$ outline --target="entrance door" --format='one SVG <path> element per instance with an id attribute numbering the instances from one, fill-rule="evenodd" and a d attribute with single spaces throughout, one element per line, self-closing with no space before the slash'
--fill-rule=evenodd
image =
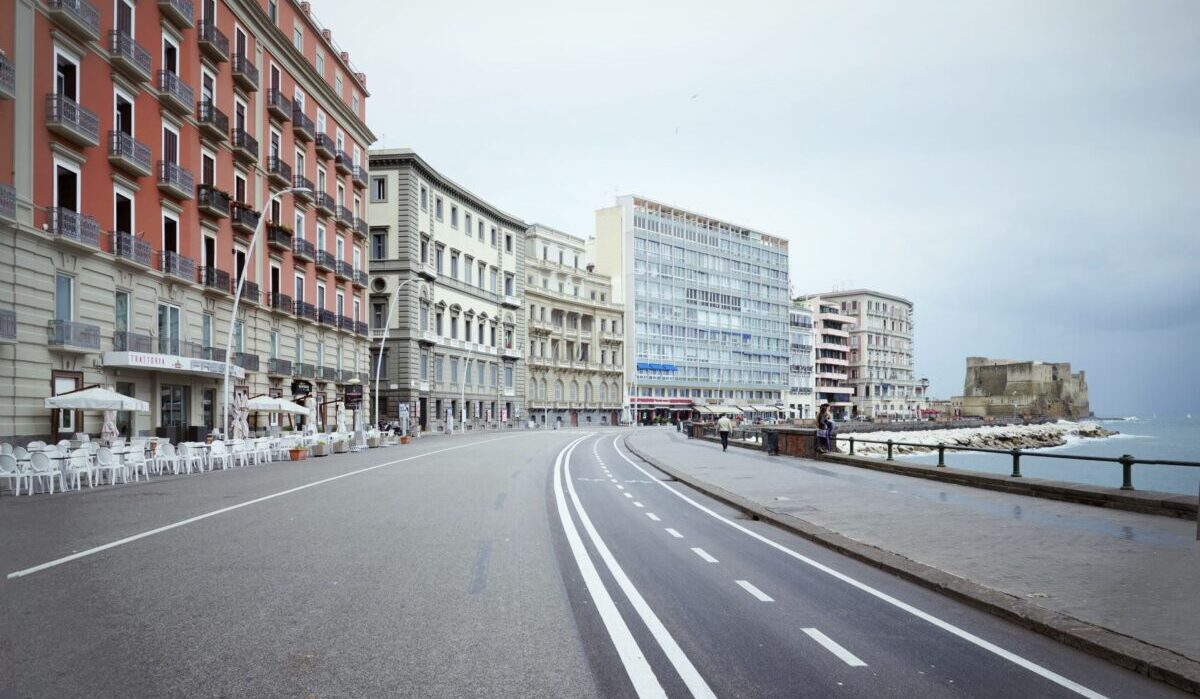
<path id="1" fill-rule="evenodd" d="M 420 398 L 418 402 L 419 408 L 419 423 L 422 431 L 426 431 L 428 428 L 428 399 L 424 398 Z"/>
<path id="2" fill-rule="evenodd" d="M 63 439 L 70 439 L 76 431 L 82 431 L 82 411 L 62 410 L 52 410 L 52 438 L 56 441 Z M 52 372 L 52 395 L 58 395 L 74 391 L 82 388 L 82 375 L 76 372 Z"/>
<path id="3" fill-rule="evenodd" d="M 570 418 L 570 422 L 572 427 L 578 427 L 578 411 L 571 411 Z"/>
<path id="4" fill-rule="evenodd" d="M 164 428 L 173 428 L 181 434 L 188 424 L 188 409 L 189 387 L 180 385 L 163 384 L 160 390 L 160 426 Z"/>

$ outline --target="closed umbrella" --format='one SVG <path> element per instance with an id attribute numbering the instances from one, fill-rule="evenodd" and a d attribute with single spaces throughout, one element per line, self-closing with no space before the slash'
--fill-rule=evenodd
<path id="1" fill-rule="evenodd" d="M 115 422 L 117 414 L 116 410 L 104 410 L 104 422 L 101 435 L 103 439 L 110 442 L 121 436 Z"/>
<path id="2" fill-rule="evenodd" d="M 247 400 L 244 393 L 239 392 L 235 395 L 234 406 L 234 413 L 231 428 L 231 433 L 234 440 L 243 440 L 248 438 L 249 434 L 249 429 L 247 419 L 248 412 L 247 405 Z"/>
<path id="3" fill-rule="evenodd" d="M 337 432 L 343 434 L 348 431 L 347 426 L 345 409 L 343 404 L 339 402 L 336 407 L 336 422 Z"/>

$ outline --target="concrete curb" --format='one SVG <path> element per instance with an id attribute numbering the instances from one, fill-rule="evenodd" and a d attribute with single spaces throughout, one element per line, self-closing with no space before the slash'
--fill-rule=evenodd
<path id="1" fill-rule="evenodd" d="M 645 453 L 632 445 L 627 434 L 622 440 L 628 450 L 648 464 L 674 478 L 758 519 L 767 521 L 823 546 L 1030 629 L 1095 656 L 1193 694 L 1200 695 L 1200 663 L 1174 652 L 1072 617 L 1045 609 L 1019 598 L 850 538 L 791 515 L 778 513 L 760 504 L 691 476 Z"/>

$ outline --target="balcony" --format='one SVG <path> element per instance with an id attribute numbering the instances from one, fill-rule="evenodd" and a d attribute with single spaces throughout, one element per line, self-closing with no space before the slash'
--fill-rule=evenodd
<path id="1" fill-rule="evenodd" d="M 260 369 L 260 357 L 256 354 L 241 352 L 235 352 L 233 359 L 233 363 L 249 372 L 258 372 Z"/>
<path id="2" fill-rule="evenodd" d="M 335 154 L 334 160 L 337 171 L 344 175 L 348 175 L 353 172 L 354 164 L 349 155 L 345 151 L 339 150 Z"/>
<path id="3" fill-rule="evenodd" d="M 195 189 L 194 180 L 191 172 L 175 163 L 160 160 L 157 164 L 158 170 L 157 182 L 159 190 L 163 193 L 178 201 L 193 199 Z"/>
<path id="4" fill-rule="evenodd" d="M 315 137 L 315 126 L 313 121 L 305 115 L 299 105 L 293 105 L 292 118 L 294 139 L 299 142 L 312 142 Z"/>
<path id="5" fill-rule="evenodd" d="M 519 360 L 521 357 L 521 353 L 519 349 L 515 348 L 503 348 L 501 351 L 501 355 L 504 359 L 515 360 Z"/>
<path id="6" fill-rule="evenodd" d="M 366 189 L 368 182 L 367 170 L 359 165 L 354 165 L 351 173 L 352 181 L 355 187 L 359 189 Z"/>
<path id="7" fill-rule="evenodd" d="M 356 237 L 365 240 L 369 238 L 369 226 L 366 221 L 356 216 L 353 221 L 352 229 Z"/>
<path id="8" fill-rule="evenodd" d="M 230 198 L 228 194 L 209 185 L 202 184 L 197 186 L 197 205 L 200 212 L 217 218 L 226 218 L 229 214 Z"/>
<path id="9" fill-rule="evenodd" d="M 267 166 L 268 176 L 271 182 L 277 186 L 286 188 L 292 186 L 292 172 L 290 164 L 283 160 L 277 156 L 269 156 Z"/>
<path id="10" fill-rule="evenodd" d="M 225 349 L 211 346 L 206 347 L 201 347 L 200 350 L 201 358 L 211 361 L 220 362 L 225 362 L 227 354 Z"/>
<path id="11" fill-rule="evenodd" d="M 253 235 L 257 229 L 260 219 L 259 214 L 246 204 L 238 202 L 232 202 L 229 206 L 229 214 L 232 226 L 234 231 L 243 233 L 247 235 Z"/>
<path id="12" fill-rule="evenodd" d="M 50 17 L 60 26 L 75 37 L 87 41 L 94 41 L 100 39 L 100 15 L 97 9 L 86 0 L 49 0 L 47 4 Z"/>
<path id="13" fill-rule="evenodd" d="M 47 324 L 49 349 L 66 352 L 83 354 L 100 351 L 100 326 L 72 321 L 60 320 L 51 320 Z"/>
<path id="14" fill-rule="evenodd" d="M 197 23 L 197 40 L 202 53 L 219 62 L 225 62 L 229 60 L 229 43 L 227 37 L 210 21 L 202 20 Z"/>
<path id="15" fill-rule="evenodd" d="M 0 343 L 7 344 L 17 343 L 17 322 L 15 309 L 0 309 Z"/>
<path id="16" fill-rule="evenodd" d="M 306 262 L 312 262 L 316 256 L 313 244 L 297 236 L 293 237 L 293 244 L 292 248 L 294 261 L 303 263 Z"/>
<path id="17" fill-rule="evenodd" d="M 0 55 L 0 99 L 4 99 L 11 100 L 15 99 L 15 67 L 11 60 L 6 56 Z"/>
<path id="18" fill-rule="evenodd" d="M 327 381 L 337 381 L 337 370 L 333 367 L 323 367 L 319 367 L 320 371 L 318 378 Z"/>
<path id="19" fill-rule="evenodd" d="M 326 215 L 333 216 L 336 208 L 335 200 L 328 194 L 324 192 L 316 192 L 315 197 L 315 204 L 318 211 Z"/>
<path id="20" fill-rule="evenodd" d="M 150 148 L 122 131 L 108 131 L 108 158 L 109 162 L 135 177 L 149 176 L 153 172 Z"/>
<path id="21" fill-rule="evenodd" d="M 246 280 L 243 285 L 241 298 L 243 302 L 258 304 L 262 295 L 258 283 L 252 281 Z"/>
<path id="22" fill-rule="evenodd" d="M 188 114 L 193 109 L 194 97 L 194 92 L 191 86 L 181 80 L 178 75 L 166 70 L 158 70 L 157 86 L 159 93 L 159 101 L 168 109 L 181 116 Z"/>
<path id="23" fill-rule="evenodd" d="M 313 364 L 307 363 L 298 363 L 293 365 L 293 377 L 308 379 L 313 379 L 316 375 L 316 368 Z"/>
<path id="24" fill-rule="evenodd" d="M 174 24 L 177 28 L 182 29 L 191 28 L 194 23 L 194 10 L 192 0 L 158 0 L 157 3 L 161 14 Z"/>
<path id="25" fill-rule="evenodd" d="M 152 267 L 153 261 L 153 251 L 151 245 L 144 240 L 139 239 L 131 233 L 121 232 L 110 232 L 109 236 L 110 250 L 118 261 L 125 261 L 139 267 L 148 269 Z"/>
<path id="26" fill-rule="evenodd" d="M 437 279 L 437 273 L 433 264 L 428 261 L 423 261 L 417 264 L 416 272 L 419 276 L 428 280 L 433 281 Z"/>
<path id="27" fill-rule="evenodd" d="M 352 371 L 343 369 L 337 372 L 337 381 L 340 383 L 347 383 L 351 381 L 354 375 Z"/>
<path id="28" fill-rule="evenodd" d="M 292 237 L 292 229 L 279 224 L 267 222 L 266 227 L 266 241 L 269 247 L 282 251 L 290 251 L 292 248 L 293 235 Z"/>
<path id="29" fill-rule="evenodd" d="M 187 282 L 191 282 L 196 279 L 196 271 L 194 261 L 175 252 L 169 251 L 162 251 L 159 258 L 160 262 L 160 270 L 165 274 Z"/>
<path id="30" fill-rule="evenodd" d="M 254 163 L 258 161 L 259 145 L 256 139 L 255 139 L 243 129 L 234 128 L 231 134 L 231 146 L 234 156 L 240 160 L 249 163 Z"/>
<path id="31" fill-rule="evenodd" d="M 356 334 L 364 337 L 368 336 L 369 332 L 368 324 L 364 321 L 355 321 L 355 332 Z"/>
<path id="32" fill-rule="evenodd" d="M 214 267 L 201 267 L 197 269 L 197 282 L 204 287 L 204 291 L 225 294 L 231 294 L 231 281 L 229 273 Z"/>
<path id="33" fill-rule="evenodd" d="M 326 134 L 322 133 L 317 133 L 315 137 L 315 149 L 318 156 L 328 159 L 334 158 L 337 152 L 334 141 Z"/>
<path id="34" fill-rule="evenodd" d="M 433 345 L 438 344 L 441 338 L 438 334 L 430 330 L 421 330 L 417 338 L 418 342 Z"/>
<path id="35" fill-rule="evenodd" d="M 319 309 L 318 316 L 318 320 L 321 324 L 333 327 L 337 327 L 337 322 L 338 316 L 333 311 L 326 309 Z"/>
<path id="36" fill-rule="evenodd" d="M 334 271 L 336 268 L 336 259 L 333 254 L 323 250 L 316 250 L 315 262 L 317 267 L 326 271 Z"/>
<path id="37" fill-rule="evenodd" d="M 312 304 L 301 301 L 295 301 L 295 315 L 313 322 L 317 322 L 317 310 Z"/>
<path id="38" fill-rule="evenodd" d="M 345 281 L 352 281 L 354 277 L 354 270 L 352 265 L 348 262 L 341 260 L 337 260 L 335 268 L 335 276 L 338 280 Z"/>
<path id="39" fill-rule="evenodd" d="M 353 228 L 355 217 L 352 211 L 348 208 L 344 206 L 338 206 L 337 213 L 336 223 L 339 228 L 347 229 L 348 230 Z"/>
<path id="40" fill-rule="evenodd" d="M 14 221 L 16 218 L 16 201 L 15 188 L 11 185 L 0 183 L 0 219 Z"/>
<path id="41" fill-rule="evenodd" d="M 353 333 L 355 328 L 355 321 L 350 317 L 342 315 L 337 315 L 337 326 L 340 330 Z"/>
<path id="42" fill-rule="evenodd" d="M 292 102 L 278 89 L 272 89 L 268 91 L 266 100 L 269 113 L 274 118 L 280 121 L 289 121 L 292 113 Z"/>
<path id="43" fill-rule="evenodd" d="M 273 310 L 282 313 L 291 314 L 295 311 L 291 296 L 284 294 L 274 293 L 268 295 L 268 306 Z"/>
<path id="44" fill-rule="evenodd" d="M 147 334 L 130 331 L 114 331 L 113 336 L 113 350 L 120 352 L 133 352 L 150 353 L 154 351 L 154 345 L 153 338 Z"/>
<path id="45" fill-rule="evenodd" d="M 99 145 L 99 120 L 96 114 L 81 106 L 73 100 L 61 94 L 54 93 L 46 96 L 46 126 L 53 132 L 77 145 L 86 147 Z"/>
<path id="46" fill-rule="evenodd" d="M 129 35 L 116 30 L 111 30 L 108 37 L 108 45 L 110 61 L 114 68 L 123 73 L 132 80 L 139 82 L 148 82 L 152 76 L 151 54 Z"/>
<path id="47" fill-rule="evenodd" d="M 298 201 L 311 203 L 314 199 L 314 186 L 312 181 L 300 174 L 295 174 L 292 179 L 293 195 L 294 199 Z"/>
<path id="48" fill-rule="evenodd" d="M 258 70 L 247 56 L 235 53 L 232 57 L 231 62 L 231 72 L 234 83 L 245 91 L 250 92 L 257 91 L 259 82 L 259 74 Z"/>
<path id="49" fill-rule="evenodd" d="M 69 209 L 58 207 L 47 208 L 47 222 L 50 234 L 57 240 L 74 247 L 92 252 L 99 250 L 100 244 L 100 230 L 96 219 Z"/>
<path id="50" fill-rule="evenodd" d="M 196 119 L 202 136 L 206 135 L 212 139 L 221 142 L 227 140 L 229 132 L 229 118 L 209 101 L 205 100 L 198 103 L 196 109 Z"/>
<path id="51" fill-rule="evenodd" d="M 367 272 L 363 270 L 355 270 L 353 274 L 352 282 L 355 287 L 360 288 L 366 288 L 369 280 L 369 276 Z"/>
<path id="52" fill-rule="evenodd" d="M 293 366 L 291 361 L 277 358 L 269 358 L 267 366 L 267 372 L 269 376 L 282 377 L 288 377 L 292 376 Z"/>
<path id="53" fill-rule="evenodd" d="M 501 299 L 502 305 L 512 308 L 519 308 L 522 306 L 521 299 L 511 294 L 505 294 Z"/>

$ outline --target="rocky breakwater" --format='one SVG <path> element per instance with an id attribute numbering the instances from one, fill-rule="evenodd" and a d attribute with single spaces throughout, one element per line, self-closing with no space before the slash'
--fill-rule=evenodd
<path id="1" fill-rule="evenodd" d="M 1090 421 L 1083 423 L 1060 421 L 1060 422 L 1035 425 L 985 426 L 970 428 L 904 432 L 875 432 L 855 434 L 855 453 L 865 455 L 884 455 L 887 450 L 886 444 L 873 444 L 862 443 L 857 440 L 885 441 L 889 440 L 930 446 L 893 446 L 893 454 L 929 453 L 936 450 L 937 445 L 1010 450 L 1015 448 L 1031 449 L 1061 446 L 1076 438 L 1104 438 L 1118 434 Z M 844 442 L 840 445 L 843 450 L 847 448 Z"/>

